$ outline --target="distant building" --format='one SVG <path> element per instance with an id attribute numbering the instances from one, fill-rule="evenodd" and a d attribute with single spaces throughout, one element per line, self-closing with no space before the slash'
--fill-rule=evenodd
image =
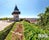
<path id="1" fill-rule="evenodd" d="M 16 5 L 15 8 L 12 14 L 13 16 L 13 20 L 15 21 L 19 21 L 19 16 L 20 12 L 18 8 L 17 7 Z"/>
<path id="2" fill-rule="evenodd" d="M 24 18 L 29 21 L 31 22 L 29 23 L 35 23 L 36 24 L 37 23 L 37 19 L 35 18 Z"/>
<path id="3" fill-rule="evenodd" d="M 37 18 L 23 18 L 23 19 L 31 23 L 33 23 L 37 24 Z M 22 18 L 21 18 L 21 19 L 22 19 Z"/>

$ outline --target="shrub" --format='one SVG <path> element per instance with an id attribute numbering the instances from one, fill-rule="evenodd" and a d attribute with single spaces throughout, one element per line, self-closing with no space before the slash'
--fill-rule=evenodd
<path id="1" fill-rule="evenodd" d="M 38 34 L 47 34 L 48 36 L 49 31 L 45 32 L 47 31 L 40 28 L 38 28 L 38 26 L 31 24 L 27 22 L 23 22 L 24 28 L 24 32 L 25 40 L 47 40 L 45 39 L 49 40 L 49 36 L 46 38 L 40 38 L 39 39 Z"/>
<path id="2" fill-rule="evenodd" d="M 20 21 L 23 21 L 25 19 L 20 19 Z"/>

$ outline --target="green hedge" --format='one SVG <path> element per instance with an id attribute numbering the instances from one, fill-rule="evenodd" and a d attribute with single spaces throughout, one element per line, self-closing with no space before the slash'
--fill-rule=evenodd
<path id="1" fill-rule="evenodd" d="M 15 23 L 15 22 L 11 24 L 4 29 L 5 30 L 0 31 L 0 40 L 4 40 L 12 28 Z"/>

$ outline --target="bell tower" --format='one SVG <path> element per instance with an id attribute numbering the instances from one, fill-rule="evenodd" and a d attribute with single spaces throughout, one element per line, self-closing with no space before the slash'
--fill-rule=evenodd
<path id="1" fill-rule="evenodd" d="M 14 21 L 19 21 L 19 16 L 20 12 L 18 8 L 17 7 L 16 5 L 13 12 L 14 13 L 12 13 Z"/>

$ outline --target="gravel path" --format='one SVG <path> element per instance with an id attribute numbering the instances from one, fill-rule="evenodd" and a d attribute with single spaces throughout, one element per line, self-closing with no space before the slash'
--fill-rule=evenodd
<path id="1" fill-rule="evenodd" d="M 12 23 L 13 23 L 13 22 L 1 21 L 0 22 L 0 31 L 4 29 L 6 27 Z"/>
<path id="2" fill-rule="evenodd" d="M 15 39 L 19 40 L 23 40 L 23 29 L 24 31 L 23 26 L 22 24 L 17 24 L 17 28 L 13 31 L 12 32 L 12 40 L 17 40 Z"/>

